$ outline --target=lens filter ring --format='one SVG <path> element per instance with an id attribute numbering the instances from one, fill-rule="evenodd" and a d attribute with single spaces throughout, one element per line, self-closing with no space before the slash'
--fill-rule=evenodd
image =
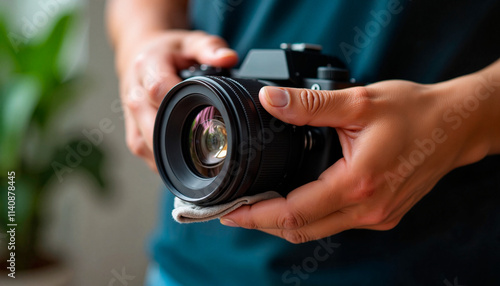
<path id="1" fill-rule="evenodd" d="M 242 111 L 240 106 L 236 106 L 231 102 L 226 90 L 216 82 L 205 77 L 194 77 L 178 84 L 168 93 L 159 108 L 155 124 L 153 143 L 156 164 L 160 175 L 169 190 L 181 199 L 200 205 L 209 205 L 224 201 L 233 195 L 225 190 L 238 189 L 246 172 L 247 158 L 236 152 L 233 145 L 242 140 L 248 140 L 248 126 L 240 115 Z M 216 128 L 212 132 L 205 130 L 205 138 L 203 135 L 203 127 L 198 131 L 192 129 L 198 115 L 208 107 L 214 107 L 220 114 L 205 124 Z M 201 139 L 212 140 L 211 142 L 206 141 L 204 146 L 189 147 L 196 143 L 193 136 L 197 136 Z M 196 162 L 199 158 L 200 168 L 209 167 L 211 173 L 204 173 L 199 171 L 196 166 Z M 225 130 L 226 142 L 221 144 L 221 133 Z M 222 157 L 225 150 L 225 158 L 219 162 L 212 157 Z M 214 150 L 222 144 L 221 153 Z M 204 155 L 209 160 L 202 163 Z M 202 132 L 198 136 L 195 132 Z"/>

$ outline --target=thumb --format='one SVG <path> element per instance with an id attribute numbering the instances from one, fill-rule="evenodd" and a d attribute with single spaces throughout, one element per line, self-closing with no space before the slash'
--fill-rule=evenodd
<path id="1" fill-rule="evenodd" d="M 339 127 L 351 123 L 353 119 L 361 113 L 360 106 L 360 102 L 367 98 L 366 91 L 363 87 L 357 87 L 333 91 L 327 90 L 318 90 L 278 87 L 266 86 L 261 89 L 259 93 L 259 99 L 264 108 L 273 116 L 283 121 L 291 124 L 300 126 L 305 125 Z"/>

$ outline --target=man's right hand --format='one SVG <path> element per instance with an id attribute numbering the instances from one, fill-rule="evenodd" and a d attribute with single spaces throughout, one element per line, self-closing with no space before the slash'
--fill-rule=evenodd
<path id="1" fill-rule="evenodd" d="M 231 67 L 237 63 L 238 59 L 236 52 L 228 48 L 226 43 L 222 38 L 197 31 L 175 30 L 168 30 L 147 35 L 135 40 L 125 41 L 117 47 L 117 66 L 120 83 L 120 92 L 125 115 L 126 143 L 132 153 L 144 159 L 152 170 L 156 170 L 153 153 L 153 132 L 155 119 L 158 108 L 162 100 L 170 88 L 181 81 L 178 75 L 178 71 L 186 68 L 195 63 L 206 64 L 221 67 Z"/>

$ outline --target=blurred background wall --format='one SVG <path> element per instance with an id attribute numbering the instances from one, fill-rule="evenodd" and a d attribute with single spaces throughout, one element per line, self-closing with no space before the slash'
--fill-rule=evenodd
<path id="1" fill-rule="evenodd" d="M 72 122 L 60 122 L 63 124 L 79 126 L 76 131 L 98 128 L 102 119 L 109 119 L 115 127 L 111 133 L 104 134 L 101 146 L 104 150 L 106 158 L 104 170 L 111 196 L 109 200 L 102 200 L 89 190 L 93 186 L 80 176 L 69 176 L 62 182 L 56 182 L 45 205 L 50 216 L 43 238 L 49 250 L 63 256 L 73 271 L 72 285 L 125 285 L 116 280 L 117 273 L 124 273 L 135 278 L 127 281 L 128 285 L 142 285 L 148 261 L 146 250 L 149 236 L 156 222 L 160 181 L 158 175 L 149 170 L 142 161 L 132 156 L 126 147 L 123 118 L 117 107 L 118 91 L 118 83 L 114 69 L 114 56 L 107 39 L 104 20 L 105 0 L 18 0 L 14 1 L 2 1 L 0 8 L 7 10 L 13 22 L 22 24 L 23 19 L 30 19 L 39 11 L 44 11 L 39 2 L 56 2 L 62 10 L 75 5 L 81 8 L 83 18 L 68 51 L 68 60 L 73 66 L 76 73 L 83 73 L 84 84 L 82 90 L 76 91 L 83 93 L 67 110 Z"/>

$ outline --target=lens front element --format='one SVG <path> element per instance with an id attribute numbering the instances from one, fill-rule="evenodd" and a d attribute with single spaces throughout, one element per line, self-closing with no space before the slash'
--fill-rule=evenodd
<path id="1" fill-rule="evenodd" d="M 197 113 L 191 125 L 189 136 L 189 142 L 190 154 L 194 169 L 203 177 L 209 178 L 217 176 L 222 168 L 227 152 L 227 133 L 224 121 L 220 112 L 213 106 L 207 106 Z"/>

